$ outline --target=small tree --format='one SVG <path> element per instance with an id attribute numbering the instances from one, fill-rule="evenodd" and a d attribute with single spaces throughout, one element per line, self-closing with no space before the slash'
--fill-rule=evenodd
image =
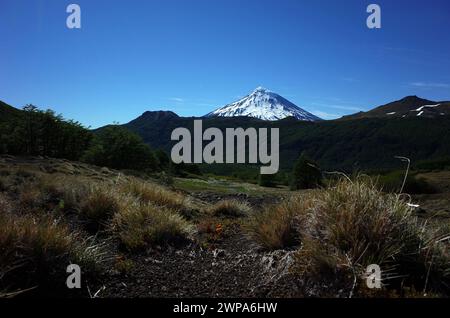
<path id="1" fill-rule="evenodd" d="M 316 188 L 322 184 L 322 174 L 319 167 L 315 162 L 305 156 L 303 153 L 296 162 L 293 168 L 290 185 L 291 190 L 305 189 Z"/>
<path id="2" fill-rule="evenodd" d="M 96 135 L 92 144 L 84 155 L 83 160 L 90 163 L 117 169 L 130 169 L 135 170 L 154 169 L 156 165 L 156 160 L 149 146 L 145 144 L 139 136 L 119 126 L 113 126 L 104 129 Z"/>
<path id="3" fill-rule="evenodd" d="M 167 153 L 160 149 L 159 149 L 154 152 L 154 153 L 157 164 L 160 169 L 164 171 L 168 171 L 169 170 L 170 162 L 171 161 Z"/>
<path id="4" fill-rule="evenodd" d="M 275 175 L 273 174 L 260 174 L 258 180 L 258 184 L 263 187 L 275 187 Z"/>

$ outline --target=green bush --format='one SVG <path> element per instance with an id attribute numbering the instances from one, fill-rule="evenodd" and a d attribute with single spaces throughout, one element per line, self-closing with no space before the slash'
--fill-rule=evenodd
<path id="1" fill-rule="evenodd" d="M 259 176 L 258 183 L 260 186 L 265 187 L 275 187 L 276 185 L 275 181 L 275 177 L 274 175 L 266 174 L 260 174 Z"/>
<path id="2" fill-rule="evenodd" d="M 91 145 L 83 157 L 83 161 L 100 166 L 104 166 L 116 169 L 132 169 L 136 170 L 151 169 L 156 169 L 156 160 L 149 146 L 144 143 L 140 137 L 124 128 L 117 126 L 112 126 L 104 129 L 96 135 Z"/>
<path id="3" fill-rule="evenodd" d="M 322 174 L 317 164 L 302 154 L 295 164 L 292 172 L 290 186 L 291 190 L 306 189 L 316 188 L 322 184 Z"/>
<path id="4" fill-rule="evenodd" d="M 403 190 L 404 193 L 413 194 L 430 194 L 437 193 L 438 189 L 429 183 L 423 178 L 419 178 L 410 173 L 407 178 Z M 395 171 L 378 177 L 378 182 L 380 186 L 385 192 L 398 193 L 400 192 L 404 180 L 405 172 L 403 171 Z"/>

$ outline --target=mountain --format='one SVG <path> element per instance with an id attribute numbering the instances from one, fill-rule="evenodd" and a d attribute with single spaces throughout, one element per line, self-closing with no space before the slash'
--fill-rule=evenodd
<path id="1" fill-rule="evenodd" d="M 10 118 L 15 118 L 21 115 L 22 111 L 11 106 L 1 101 L 0 102 L 0 122 L 3 121 L 9 121 L 12 119 Z"/>
<path id="2" fill-rule="evenodd" d="M 375 108 L 367 112 L 361 112 L 351 115 L 342 117 L 342 119 L 375 118 L 403 118 L 410 117 L 433 118 L 450 115 L 450 102 L 448 101 L 438 102 L 420 98 L 416 96 L 408 96 L 402 99 Z"/>
<path id="3" fill-rule="evenodd" d="M 161 112 L 147 112 L 123 126 L 141 136 L 145 142 L 155 149 L 162 149 L 169 153 L 172 147 L 176 142 L 170 140 L 172 130 L 179 127 L 186 127 L 193 132 L 193 119 L 203 119 L 203 130 L 213 126 L 224 132 L 226 128 L 241 127 L 245 129 L 250 127 L 259 128 L 279 128 L 280 136 L 280 169 L 290 169 L 297 158 L 303 152 L 319 163 L 322 168 L 329 171 L 341 170 L 350 172 L 356 169 L 368 170 L 375 169 L 401 169 L 405 166 L 393 156 L 405 156 L 411 159 L 413 164 L 425 160 L 435 160 L 443 158 L 450 158 L 450 116 L 442 116 L 435 118 L 424 118 L 415 116 L 404 118 L 393 117 L 388 120 L 384 118 L 363 118 L 351 120 L 341 120 L 310 122 L 296 120 L 292 117 L 276 121 L 263 121 L 259 119 L 250 117 L 209 117 L 205 118 L 183 117 L 170 113 L 161 116 Z M 234 165 L 227 164 L 205 165 L 201 168 L 207 171 L 225 175 L 234 173 L 239 168 Z M 248 170 L 252 167 L 244 166 Z"/>
<path id="4" fill-rule="evenodd" d="M 293 117 L 302 121 L 318 121 L 322 119 L 306 111 L 279 95 L 261 87 L 257 87 L 253 92 L 241 99 L 235 102 L 214 110 L 203 117 L 235 117 L 240 116 L 258 118 L 258 119 L 271 121 L 283 119 L 287 117 Z"/>

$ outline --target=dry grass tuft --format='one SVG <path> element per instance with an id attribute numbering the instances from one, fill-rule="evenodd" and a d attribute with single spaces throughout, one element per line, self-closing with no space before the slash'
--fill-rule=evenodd
<path id="1" fill-rule="evenodd" d="M 80 212 L 81 216 L 89 223 L 87 225 L 90 230 L 95 232 L 102 228 L 106 226 L 108 221 L 114 216 L 114 214 L 119 212 L 121 208 L 120 201 L 117 194 L 110 189 L 97 187 L 92 187 L 89 193 L 86 198 L 84 198 L 81 204 Z"/>
<path id="2" fill-rule="evenodd" d="M 139 250 L 147 247 L 151 247 L 157 245 L 172 244 L 176 244 L 184 242 L 192 235 L 193 231 L 192 226 L 181 216 L 177 212 L 166 207 L 161 207 L 150 204 L 140 204 L 132 203 L 127 205 L 119 212 L 115 214 L 112 222 L 113 230 L 116 234 L 124 246 L 129 250 Z"/>
<path id="3" fill-rule="evenodd" d="M 209 213 L 215 216 L 234 217 L 244 217 L 249 215 L 251 208 L 246 202 L 235 200 L 222 200 L 213 205 L 209 210 Z"/>
<path id="4" fill-rule="evenodd" d="M 106 259 L 101 247 L 94 244 L 88 239 L 84 238 L 78 233 L 70 229 L 66 226 L 48 217 L 37 218 L 29 215 L 21 217 L 1 213 L 0 218 L 0 289 L 19 290 L 37 286 L 42 291 L 53 292 L 64 287 L 66 266 L 71 263 L 75 263 L 81 266 L 86 273 L 99 271 L 99 265 Z"/>
<path id="5" fill-rule="evenodd" d="M 6 196 L 1 193 L 0 194 L 0 214 L 3 213 L 10 213 L 12 208 L 11 202 L 9 200 Z"/>
<path id="6" fill-rule="evenodd" d="M 365 270 L 369 264 L 378 264 L 383 270 L 383 284 L 399 291 L 406 285 L 418 290 L 438 290 L 448 288 L 450 281 L 450 265 L 449 244 L 443 240 L 445 234 L 437 233 L 425 225 L 419 223 L 412 210 L 399 195 L 384 194 L 370 181 L 354 180 L 341 180 L 328 189 L 314 191 L 304 199 L 297 198 L 255 217 L 250 227 L 250 232 L 260 245 L 268 249 L 285 248 L 291 240 L 284 237 L 299 239 L 301 246 L 297 252 L 295 272 L 303 277 L 305 290 L 317 290 L 320 285 L 334 286 L 327 289 L 331 295 L 336 295 L 338 290 L 347 290 L 346 297 L 355 293 L 360 286 L 364 287 L 365 277 Z"/>
<path id="7" fill-rule="evenodd" d="M 301 234 L 301 225 L 305 222 L 309 204 L 313 201 L 306 201 L 299 197 L 292 197 L 291 199 L 276 206 L 268 206 L 261 214 L 255 214 L 245 226 L 253 239 L 257 242 L 260 248 L 264 250 L 273 250 L 290 249 L 299 246 Z"/>
<path id="8" fill-rule="evenodd" d="M 185 208 L 186 198 L 182 195 L 172 191 L 167 190 L 157 185 L 135 180 L 132 180 L 122 184 L 121 189 L 122 192 L 132 195 L 142 201 L 142 203 L 150 203 L 155 205 L 164 206 L 176 210 Z"/>

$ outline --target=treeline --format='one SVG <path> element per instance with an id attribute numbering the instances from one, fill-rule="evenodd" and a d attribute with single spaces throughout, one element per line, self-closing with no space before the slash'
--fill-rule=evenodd
<path id="1" fill-rule="evenodd" d="M 80 159 L 84 152 L 88 147 L 92 139 L 92 133 L 77 122 L 69 120 L 65 120 L 61 115 L 57 115 L 51 110 L 39 110 L 36 106 L 30 105 L 26 105 L 23 109 L 19 116 L 10 117 L 6 120 L 0 122 L 0 153 L 4 153 L 18 155 L 37 155 L 76 160 Z"/>
<path id="2" fill-rule="evenodd" d="M 51 110 L 41 110 L 32 105 L 27 105 L 15 116 L 8 116 L 8 118 L 0 118 L 0 154 L 35 156 L 45 156 L 73 160 L 116 169 L 125 169 L 149 172 L 156 172 L 165 171 L 175 175 L 194 174 L 200 174 L 198 167 L 179 165 L 173 165 L 167 154 L 161 150 L 154 151 L 137 135 L 118 125 L 110 126 L 96 133 L 88 129 L 78 122 L 66 119 Z"/>

